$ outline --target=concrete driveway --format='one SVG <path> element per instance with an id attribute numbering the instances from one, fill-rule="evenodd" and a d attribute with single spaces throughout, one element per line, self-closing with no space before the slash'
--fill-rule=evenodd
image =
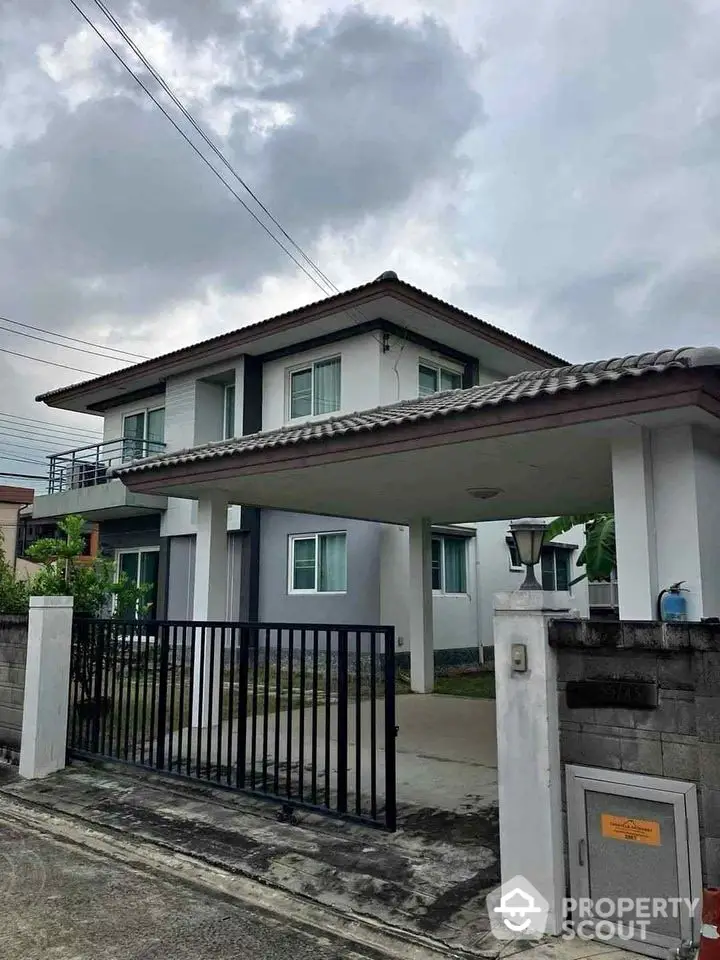
<path id="1" fill-rule="evenodd" d="M 486 808 L 497 801 L 497 762 L 494 701 L 450 696 L 405 694 L 396 697 L 397 800 L 400 817 L 408 808 L 434 810 L 465 814 Z M 305 796 L 322 805 L 326 797 L 335 802 L 338 779 L 338 706 L 321 704 L 315 718 L 315 729 L 310 711 L 305 709 L 302 726 L 300 709 L 269 714 L 266 729 L 261 715 L 257 717 L 254 734 L 250 717 L 245 726 L 245 757 L 248 785 L 254 768 L 256 787 L 285 795 L 288 778 L 297 796 L 301 777 Z M 380 809 L 385 798 L 385 731 L 384 700 L 377 700 L 373 714 L 371 701 L 349 702 L 347 714 L 348 747 L 347 780 L 349 810 L 354 812 L 359 797 L 362 811 L 370 810 L 373 783 Z M 239 725 L 235 720 L 201 730 L 186 728 L 166 738 L 166 753 L 177 773 L 198 771 L 206 779 L 233 777 L 237 768 Z M 313 795 L 313 755 L 315 759 L 315 791 Z M 373 726 L 376 746 L 371 749 Z"/>
<path id="2" fill-rule="evenodd" d="M 409 694 L 396 697 L 396 708 L 399 731 L 397 742 L 397 795 L 401 813 L 406 805 L 467 814 L 497 802 L 497 751 L 494 700 L 473 699 L 450 696 Z"/>

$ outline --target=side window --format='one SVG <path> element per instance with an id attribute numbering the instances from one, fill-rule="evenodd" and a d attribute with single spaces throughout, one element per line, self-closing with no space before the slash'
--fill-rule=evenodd
<path id="1" fill-rule="evenodd" d="M 223 439 L 229 439 L 235 437 L 235 400 L 236 392 L 234 382 L 224 386 L 223 407 Z"/>
<path id="2" fill-rule="evenodd" d="M 291 371 L 289 377 L 289 397 L 288 410 L 290 419 L 327 414 L 338 411 L 341 406 L 341 361 L 340 356 L 312 363 L 305 367 Z"/>
<path id="3" fill-rule="evenodd" d="M 347 589 L 347 536 L 345 532 L 326 533 L 291 536 L 289 542 L 288 593 L 345 593 Z"/>
<path id="4" fill-rule="evenodd" d="M 433 591 L 449 594 L 467 594 L 467 546 L 465 538 L 450 536 L 432 537 L 432 556 L 431 563 Z"/>
<path id="5" fill-rule="evenodd" d="M 462 373 L 443 366 L 421 361 L 418 368 L 418 396 L 423 397 L 437 392 L 458 389 L 462 388 Z"/>
<path id="6" fill-rule="evenodd" d="M 570 589 L 570 550 L 549 546 L 542 548 L 541 557 L 541 580 L 543 589 L 550 591 L 566 591 Z"/>

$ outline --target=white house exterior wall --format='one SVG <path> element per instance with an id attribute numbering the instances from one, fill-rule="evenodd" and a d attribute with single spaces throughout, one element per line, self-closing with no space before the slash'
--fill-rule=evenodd
<path id="1" fill-rule="evenodd" d="M 269 361 L 263 366 L 263 430 L 278 428 L 289 422 L 288 411 L 288 379 L 290 371 L 316 361 L 339 356 L 341 360 L 341 409 L 337 411 L 338 415 L 372 407 L 379 404 L 379 363 L 380 345 L 375 337 L 380 335 L 362 334 L 337 343 Z"/>

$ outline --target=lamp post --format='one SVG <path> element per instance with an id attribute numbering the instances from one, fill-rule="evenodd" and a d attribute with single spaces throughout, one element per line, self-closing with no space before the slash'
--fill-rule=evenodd
<path id="1" fill-rule="evenodd" d="M 513 538 L 520 561 L 526 568 L 526 578 L 519 588 L 523 590 L 542 590 L 542 586 L 536 579 L 533 568 L 539 562 L 546 528 L 546 521 L 533 519 L 519 519 L 510 522 L 510 531 Z"/>

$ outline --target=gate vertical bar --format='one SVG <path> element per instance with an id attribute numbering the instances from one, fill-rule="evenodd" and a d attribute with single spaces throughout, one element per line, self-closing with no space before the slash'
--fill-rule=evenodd
<path id="1" fill-rule="evenodd" d="M 384 630 L 384 663 L 385 685 L 385 775 L 386 784 L 385 811 L 385 820 L 387 828 L 392 831 L 396 831 L 397 821 L 396 796 L 396 722 L 395 699 L 395 630 L 391 627 Z"/>
<path id="2" fill-rule="evenodd" d="M 338 677 L 337 732 L 338 739 L 337 748 L 337 812 L 342 813 L 347 813 L 347 789 L 348 741 L 348 634 L 347 630 L 339 630 L 338 635 Z M 326 733 L 329 743 L 330 737 L 329 724 Z"/>
<path id="3" fill-rule="evenodd" d="M 157 739 L 156 758 L 156 766 L 163 771 L 165 767 L 167 723 L 168 684 L 169 672 L 169 627 L 164 624 L 158 624 L 156 630 L 155 644 L 159 644 L 158 700 L 156 732 Z M 146 635 L 146 643 L 150 643 L 150 636 Z"/>
<path id="4" fill-rule="evenodd" d="M 238 672 L 239 676 L 238 682 L 239 688 L 237 726 L 236 782 L 239 789 L 244 789 L 246 783 L 247 751 L 247 721 L 250 632 L 248 628 L 243 627 L 240 631 L 240 643 Z"/>
<path id="5" fill-rule="evenodd" d="M 92 715 L 93 721 L 91 749 L 93 753 L 99 753 L 100 743 L 100 730 L 102 703 L 103 675 L 104 631 L 98 623 L 92 622 L 88 624 L 90 628 L 89 634 L 95 645 L 93 662 L 94 666 Z"/>

